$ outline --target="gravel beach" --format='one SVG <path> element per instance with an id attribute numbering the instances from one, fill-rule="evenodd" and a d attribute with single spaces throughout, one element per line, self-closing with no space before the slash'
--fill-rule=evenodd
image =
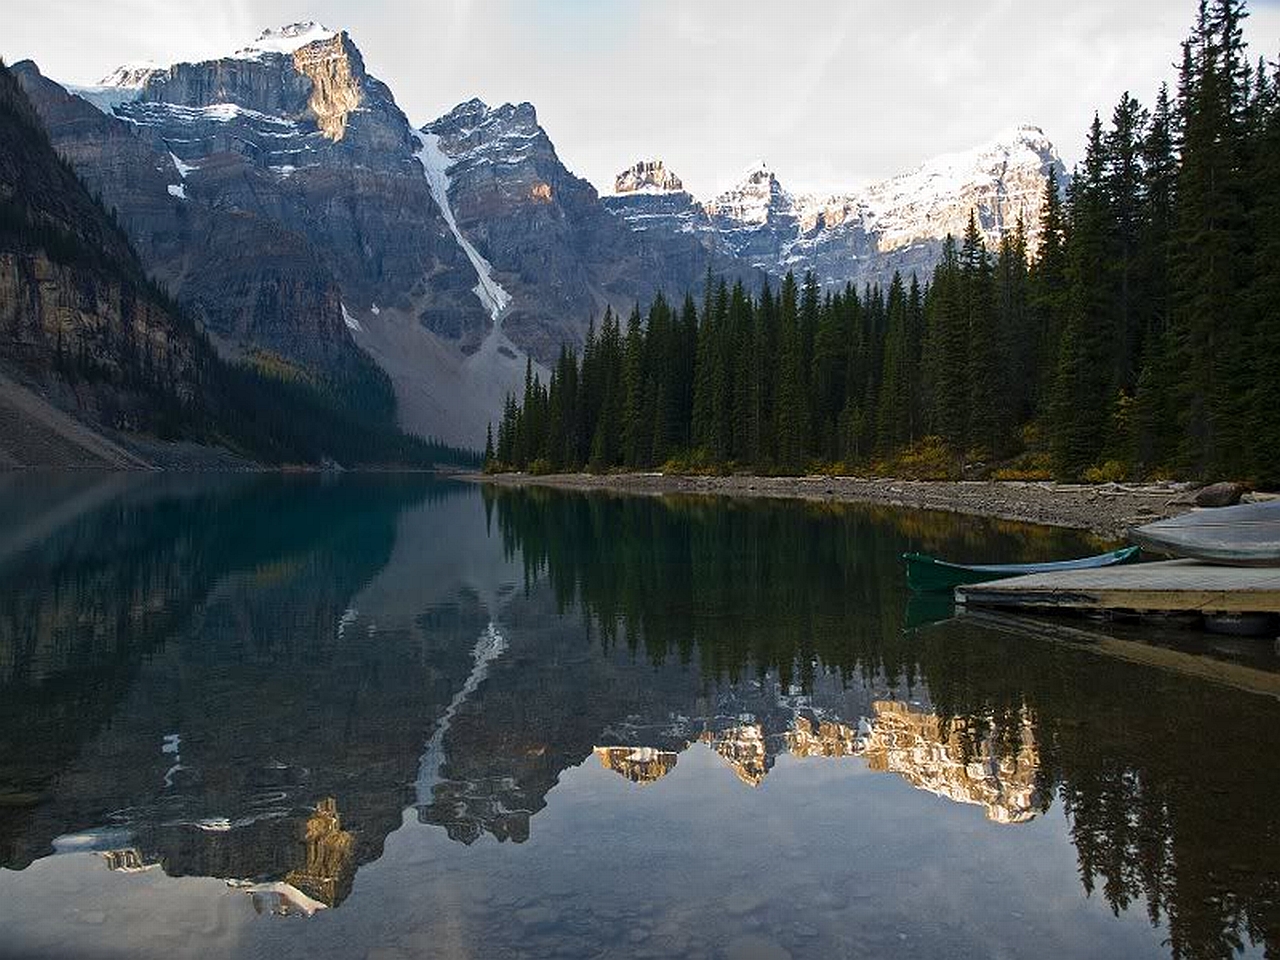
<path id="1" fill-rule="evenodd" d="M 505 474 L 469 477 L 475 481 L 506 487 L 539 487 L 645 495 L 672 494 L 803 499 L 872 504 L 941 511 L 1087 530 L 1107 538 L 1120 538 L 1128 528 L 1189 510 L 1193 484 L 1175 483 L 1082 485 L 1046 482 L 918 481 L 877 478 L 818 476 L 791 477 L 727 476 L 708 477 L 641 473 L 620 474 L 557 474 L 549 475 Z"/>

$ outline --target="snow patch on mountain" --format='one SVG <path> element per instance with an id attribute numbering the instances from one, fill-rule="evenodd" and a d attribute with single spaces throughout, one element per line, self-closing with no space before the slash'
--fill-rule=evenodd
<path id="1" fill-rule="evenodd" d="M 266 54 L 276 54 L 291 55 L 300 49 L 313 43 L 332 40 L 338 34 L 313 21 L 305 21 L 287 25 L 276 29 L 267 29 L 251 44 L 235 52 L 233 57 L 237 59 L 257 59 Z"/>
<path id="2" fill-rule="evenodd" d="M 180 177 L 185 180 L 189 174 L 199 170 L 199 166 L 185 162 L 170 150 L 169 155 Z"/>
<path id="3" fill-rule="evenodd" d="M 421 163 L 433 196 L 455 238 L 476 271 L 479 281 L 473 291 L 497 324 L 512 300 L 511 295 L 492 277 L 492 266 L 464 236 L 458 226 L 452 210 L 448 195 L 450 180 L 448 171 L 453 162 L 440 148 L 440 138 L 437 134 L 412 131 L 421 146 L 415 155 Z"/>
<path id="4" fill-rule="evenodd" d="M 860 217 L 866 230 L 878 234 L 882 246 L 897 247 L 927 238 L 939 238 L 949 232 L 957 234 L 957 218 L 967 219 L 969 209 L 985 204 L 992 208 L 983 226 L 992 242 L 1007 229 L 1011 229 L 1019 213 L 1030 230 L 1038 217 L 1043 174 L 1049 165 L 1062 165 L 1051 142 L 1039 127 L 1024 124 L 1002 134 L 991 143 L 968 150 L 942 155 L 907 173 L 844 195 L 808 195 L 796 198 L 795 209 L 802 230 L 811 230 L 822 221 L 827 227 Z M 1003 202 L 996 207 L 989 202 L 999 196 Z"/>
<path id="5" fill-rule="evenodd" d="M 362 328 L 359 322 L 350 312 L 344 301 L 340 305 L 343 320 L 348 329 L 354 332 L 362 332 Z"/>

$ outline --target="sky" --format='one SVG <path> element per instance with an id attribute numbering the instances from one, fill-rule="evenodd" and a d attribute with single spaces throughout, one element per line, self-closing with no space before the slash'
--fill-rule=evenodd
<path id="1" fill-rule="evenodd" d="M 1106 117 L 1126 89 L 1149 105 L 1161 81 L 1175 78 L 1174 63 L 1195 13 L 1195 0 L 1080 0 L 1051 4 L 1011 0 L 655 0 L 345 0 L 234 0 L 206 5 L 156 0 L 6 0 L 0 19 L 0 54 L 9 62 L 29 57 L 54 79 L 91 84 L 124 62 L 149 59 L 162 63 L 213 58 L 244 46 L 266 28 L 307 19 L 347 31 L 363 53 L 367 70 L 387 83 L 411 121 L 422 125 L 475 95 L 492 104 L 531 101 L 566 166 L 607 192 L 617 172 L 641 158 L 662 158 L 696 196 L 708 196 L 734 185 L 748 168 L 764 160 L 792 191 L 849 189 L 909 170 L 933 156 L 976 146 L 1023 122 L 1041 126 L 1070 166 L 1078 159 L 1095 109 Z M 1280 55 L 1280 0 L 1252 0 L 1246 34 L 1253 57 Z"/>

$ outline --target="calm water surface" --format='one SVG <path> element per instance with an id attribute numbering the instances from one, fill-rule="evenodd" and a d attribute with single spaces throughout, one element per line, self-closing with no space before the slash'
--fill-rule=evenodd
<path id="1" fill-rule="evenodd" d="M 1280 953 L 1280 678 L 1270 646 L 1078 622 L 1063 625 L 977 617 L 909 602 L 896 555 L 917 548 L 969 559 L 1044 559 L 1098 548 L 1076 534 L 948 516 L 802 504 L 640 499 L 481 489 L 410 478 L 0 477 L 0 955 L 7 957 L 732 957 L 1218 957 Z"/>

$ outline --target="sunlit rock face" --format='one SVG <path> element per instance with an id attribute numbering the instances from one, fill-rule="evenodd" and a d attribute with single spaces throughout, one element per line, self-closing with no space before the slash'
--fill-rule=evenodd
<path id="1" fill-rule="evenodd" d="M 1013 751 L 999 750 L 988 732 L 970 728 L 968 721 L 956 720 L 947 728 L 937 715 L 918 706 L 895 701 L 875 701 L 872 716 L 851 724 L 829 717 L 796 713 L 782 732 L 764 722 L 748 723 L 745 715 L 729 726 L 710 718 L 701 722 L 706 728 L 695 740 L 685 740 L 670 750 L 647 747 L 599 747 L 594 750 L 602 765 L 637 783 L 651 783 L 675 767 L 678 754 L 693 742 L 704 743 L 726 761 L 740 781 L 758 787 L 773 768 L 777 755 L 786 751 L 801 759 L 863 758 L 871 770 L 897 774 L 914 787 L 960 803 L 981 805 L 991 821 L 1008 824 L 1030 821 L 1041 807 L 1036 785 L 1039 757 L 1029 719 L 1023 721 L 1020 740 Z"/>
<path id="2" fill-rule="evenodd" d="M 294 69 L 312 81 L 312 91 L 307 104 L 323 135 L 332 141 L 341 140 L 345 133 L 349 114 L 360 106 L 362 98 L 360 86 L 352 71 L 354 47 L 349 52 L 345 36 L 340 35 L 299 48 L 293 55 Z"/>
<path id="3" fill-rule="evenodd" d="M 699 738 L 727 761 L 740 781 L 752 787 L 759 786 L 774 764 L 774 757 L 767 749 L 763 728 L 758 724 L 744 724 L 719 731 L 708 731 Z"/>
<path id="4" fill-rule="evenodd" d="M 856 756 L 860 751 L 862 743 L 857 730 L 842 723 L 825 720 L 817 721 L 804 717 L 798 717 L 793 729 L 785 735 L 787 748 L 792 755 L 802 758 L 817 757 L 835 758 Z"/>
<path id="5" fill-rule="evenodd" d="M 1009 824 L 1030 821 L 1040 809 L 1040 798 L 1035 781 L 1040 762 L 1030 718 L 1024 718 L 1019 742 L 1012 755 L 998 751 L 988 731 L 970 729 L 966 722 L 958 719 L 946 730 L 938 716 L 900 702 L 878 701 L 862 752 L 871 770 L 897 773 L 913 786 L 957 802 L 983 806 L 990 821 Z"/>
<path id="6" fill-rule="evenodd" d="M 615 178 L 614 194 L 683 192 L 684 186 L 680 178 L 667 168 L 662 160 L 642 160 L 623 171 Z"/>
<path id="7" fill-rule="evenodd" d="M 293 870 L 286 877 L 284 881 L 310 897 L 329 906 L 333 906 L 345 898 L 350 891 L 356 868 L 354 837 L 342 828 L 336 799 L 328 798 L 319 803 L 305 827 L 306 862 L 303 867 Z"/>
<path id="8" fill-rule="evenodd" d="M 594 751 L 602 766 L 619 774 L 634 783 L 643 785 L 653 783 L 662 778 L 675 767 L 677 760 L 677 752 L 648 747 L 596 747 Z"/>

